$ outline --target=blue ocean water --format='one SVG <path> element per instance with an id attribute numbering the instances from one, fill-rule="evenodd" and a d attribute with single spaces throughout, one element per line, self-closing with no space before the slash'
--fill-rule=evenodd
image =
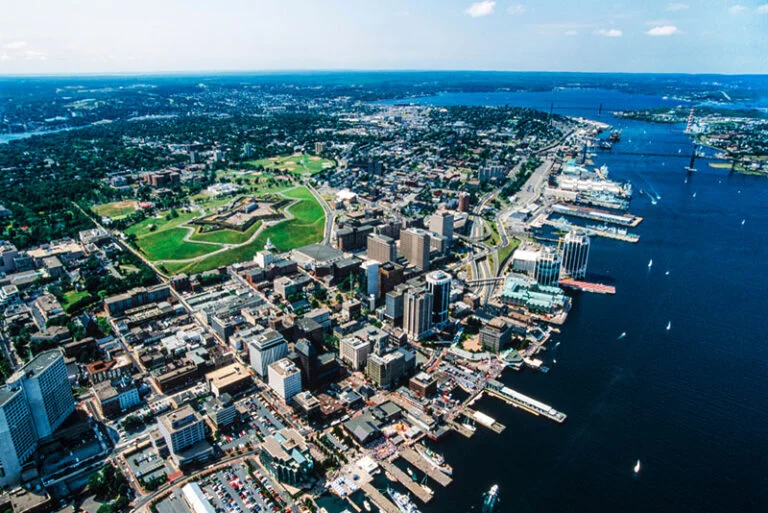
<path id="1" fill-rule="evenodd" d="M 684 169 L 692 146 L 682 127 L 613 119 L 610 110 L 676 104 L 680 101 L 598 90 L 564 90 L 547 93 L 448 94 L 418 100 L 439 105 L 474 104 L 527 106 L 547 110 L 554 101 L 556 113 L 595 118 L 600 104 L 604 104 L 601 120 L 623 129 L 623 138 L 613 152 L 600 153 L 595 164 L 608 164 L 612 178 L 632 181 L 636 193 L 630 210 L 645 219 L 635 231 L 642 236 L 638 245 L 594 239 L 589 268 L 593 277 L 611 280 L 618 290 L 616 296 L 578 295 L 569 319 L 557 339 L 562 343 L 544 354 L 553 369 L 547 374 L 527 372 L 505 374 L 505 383 L 569 414 L 563 426 L 513 408 L 493 399 L 485 399 L 476 406 L 508 426 L 500 436 L 482 428 L 469 440 L 455 435 L 438 446 L 455 469 L 454 486 L 444 489 L 435 484 L 436 500 L 420 509 L 426 513 L 480 511 L 483 493 L 495 482 L 501 487 L 500 512 L 710 512 L 763 511 L 768 510 L 768 304 L 765 282 L 768 272 L 768 178 L 733 174 L 697 162 L 698 172 L 687 178 Z M 641 188 L 660 197 L 656 205 L 637 193 Z M 632 470 L 637 458 L 643 462 L 638 477 Z M 663 156 L 625 155 L 621 153 L 649 153 Z"/>

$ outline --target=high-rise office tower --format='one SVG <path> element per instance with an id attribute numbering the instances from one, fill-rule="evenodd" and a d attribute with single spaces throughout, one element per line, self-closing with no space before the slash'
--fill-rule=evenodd
<path id="1" fill-rule="evenodd" d="M 23 465 L 31 458 L 37 447 L 37 438 L 31 413 L 24 392 L 19 388 L 14 390 L 3 386 L 0 390 L 0 448 L 0 487 L 13 486 L 19 482 Z"/>
<path id="2" fill-rule="evenodd" d="M 444 211 L 440 211 L 431 216 L 429 224 L 429 229 L 431 232 L 446 238 L 449 246 L 453 238 L 454 228 L 454 217 L 450 212 Z"/>
<path id="3" fill-rule="evenodd" d="M 590 245 L 590 240 L 588 236 L 582 232 L 570 231 L 565 237 L 563 243 L 562 272 L 572 278 L 578 279 L 586 277 Z"/>
<path id="4" fill-rule="evenodd" d="M 385 235 L 371 234 L 367 238 L 367 256 L 370 260 L 374 260 L 382 264 L 395 261 L 397 257 L 396 252 L 396 247 L 393 239 Z"/>
<path id="5" fill-rule="evenodd" d="M 432 296 L 433 300 L 433 323 L 437 325 L 444 323 L 448 321 L 448 315 L 450 300 L 450 291 L 452 279 L 450 275 L 442 271 L 435 271 L 428 274 L 426 278 L 427 285 L 429 292 Z"/>
<path id="6" fill-rule="evenodd" d="M 250 364 L 258 375 L 263 378 L 267 377 L 268 366 L 286 356 L 288 352 L 288 346 L 287 342 L 280 333 L 270 329 L 259 334 L 247 341 Z"/>
<path id="7" fill-rule="evenodd" d="M 411 340 L 418 340 L 430 332 L 432 328 L 433 300 L 432 294 L 423 290 L 407 290 L 404 296 L 404 307 L 403 328 L 405 332 Z"/>
<path id="8" fill-rule="evenodd" d="M 49 437 L 66 419 L 74 410 L 74 401 L 63 356 L 59 350 L 48 350 L 40 353 L 22 368 L 7 379 L 6 386 L 11 389 L 21 389 L 24 393 L 30 411 L 38 439 Z"/>
<path id="9" fill-rule="evenodd" d="M 559 283 L 559 279 L 561 266 L 561 254 L 555 247 L 549 246 L 543 246 L 539 252 L 536 261 L 534 275 L 535 280 L 542 285 L 555 286 Z"/>
<path id="10" fill-rule="evenodd" d="M 414 228 L 411 228 L 406 230 L 402 230 L 400 236 L 401 252 L 410 264 L 425 272 L 429 271 L 430 241 L 430 235 L 426 230 Z"/>

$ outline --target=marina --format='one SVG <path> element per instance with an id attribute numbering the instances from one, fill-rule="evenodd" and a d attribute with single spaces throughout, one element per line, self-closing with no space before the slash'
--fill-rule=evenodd
<path id="1" fill-rule="evenodd" d="M 377 489 L 371 483 L 365 483 L 360 486 L 363 491 L 378 508 L 384 513 L 400 513 L 400 509 L 388 498 Z"/>

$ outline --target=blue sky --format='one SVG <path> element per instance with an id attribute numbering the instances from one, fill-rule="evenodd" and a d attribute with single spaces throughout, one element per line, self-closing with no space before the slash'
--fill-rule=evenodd
<path id="1" fill-rule="evenodd" d="M 679 1 L 651 0 L 619 2 L 591 0 L 497 0 L 276 0 L 1 0 L 0 14 L 0 74 L 316 69 L 477 69 L 510 70 L 665 72 L 768 73 L 768 0 L 683 0 Z"/>

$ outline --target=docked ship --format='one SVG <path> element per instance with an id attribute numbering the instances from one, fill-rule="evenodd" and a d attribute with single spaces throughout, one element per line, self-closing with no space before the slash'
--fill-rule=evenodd
<path id="1" fill-rule="evenodd" d="M 617 130 L 612 130 L 608 138 L 609 142 L 619 142 L 621 139 L 622 131 L 619 129 L 615 129 Z"/>
<path id="2" fill-rule="evenodd" d="M 492 513 L 495 509 L 499 501 L 499 495 L 498 497 L 499 487 L 496 483 L 489 490 L 489 491 L 484 494 L 483 509 L 482 508 L 483 513 Z"/>
<path id="3" fill-rule="evenodd" d="M 452 466 L 446 463 L 443 456 L 433 451 L 421 443 L 415 446 L 416 451 L 428 462 L 436 468 L 445 474 L 451 476 L 453 472 Z"/>
<path id="4" fill-rule="evenodd" d="M 409 497 L 407 494 L 403 494 L 398 492 L 389 486 L 387 489 L 387 493 L 401 512 L 404 513 L 420 513 L 420 511 Z"/>

